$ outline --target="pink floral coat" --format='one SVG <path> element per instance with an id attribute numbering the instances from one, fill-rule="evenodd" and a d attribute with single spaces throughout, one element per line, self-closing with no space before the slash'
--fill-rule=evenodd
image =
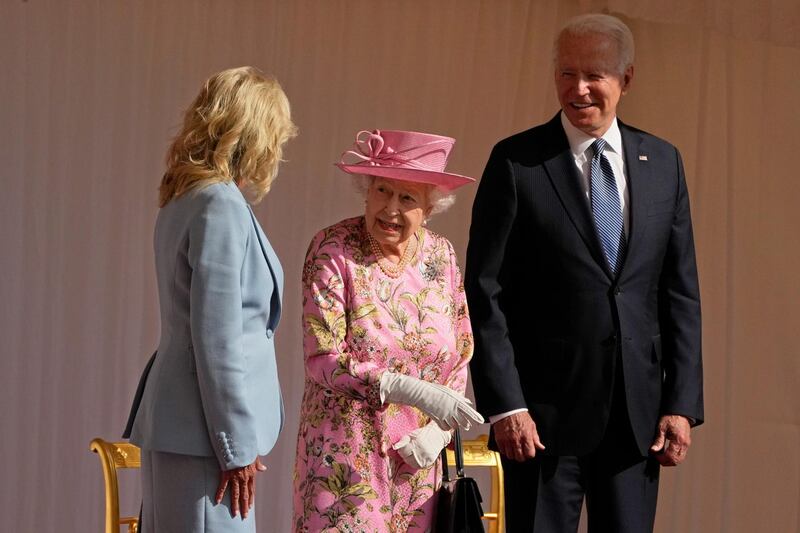
<path id="1" fill-rule="evenodd" d="M 294 530 L 301 532 L 385 532 L 430 531 L 435 507 L 434 489 L 440 484 L 440 466 L 417 470 L 405 464 L 391 446 L 403 436 L 427 423 L 430 419 L 416 408 L 398 404 L 380 405 L 379 383 L 382 373 L 389 369 L 465 392 L 468 363 L 473 351 L 473 340 L 462 282 L 452 245 L 445 238 L 425 229 L 419 231 L 420 245 L 413 261 L 396 280 L 382 273 L 370 248 L 363 217 L 344 220 L 317 233 L 310 245 L 303 270 L 303 319 L 306 380 L 301 409 L 294 478 Z"/>

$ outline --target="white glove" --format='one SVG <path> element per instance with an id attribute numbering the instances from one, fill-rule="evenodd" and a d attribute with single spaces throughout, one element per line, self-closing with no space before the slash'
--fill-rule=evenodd
<path id="1" fill-rule="evenodd" d="M 431 422 L 426 425 L 411 432 L 400 439 L 393 447 L 399 454 L 405 463 L 417 469 L 427 468 L 433 465 L 439 456 L 443 448 L 448 445 L 451 439 L 451 432 L 441 429 L 436 422 Z"/>
<path id="2" fill-rule="evenodd" d="M 398 373 L 385 371 L 382 375 L 380 383 L 380 394 L 382 402 L 398 403 L 417 407 L 438 423 L 443 430 L 451 430 L 457 427 L 468 430 L 473 422 L 478 423 L 483 423 L 484 419 L 478 412 L 471 407 L 471 402 L 461 394 L 443 385 L 429 382 Z"/>

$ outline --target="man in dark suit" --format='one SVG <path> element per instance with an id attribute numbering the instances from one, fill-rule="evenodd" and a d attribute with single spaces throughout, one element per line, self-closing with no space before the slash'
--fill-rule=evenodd
<path id="1" fill-rule="evenodd" d="M 618 19 L 604 15 L 585 15 L 567 22 L 554 44 L 555 84 L 562 109 L 551 121 L 499 142 L 492 151 L 475 199 L 466 268 L 466 286 L 476 343 L 471 372 L 478 408 L 492 422 L 492 442 L 503 456 L 508 532 L 576 532 L 584 496 L 590 532 L 652 532 L 656 506 L 659 465 L 673 466 L 683 462 L 690 444 L 690 427 L 703 421 L 700 303 L 688 194 L 680 154 L 671 144 L 618 121 L 615 108 L 633 78 L 633 40 L 630 30 Z"/>

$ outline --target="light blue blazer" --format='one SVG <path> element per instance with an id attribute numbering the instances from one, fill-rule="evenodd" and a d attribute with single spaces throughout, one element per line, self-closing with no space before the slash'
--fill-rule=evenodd
<path id="1" fill-rule="evenodd" d="M 173 200 L 159 211 L 154 239 L 161 321 L 161 336 L 157 352 L 140 385 L 140 401 L 135 400 L 129 422 L 131 442 L 150 450 L 200 456 L 216 456 L 223 470 L 245 466 L 271 450 L 283 426 L 284 412 L 276 365 L 273 336 L 280 317 L 283 274 L 279 261 L 248 204 L 236 184 L 215 184 Z"/>

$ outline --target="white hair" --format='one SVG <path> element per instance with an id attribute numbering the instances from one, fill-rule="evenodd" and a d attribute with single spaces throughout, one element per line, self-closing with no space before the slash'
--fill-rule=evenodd
<path id="1" fill-rule="evenodd" d="M 562 27 L 558 33 L 553 45 L 553 64 L 557 64 L 560 42 L 564 36 L 580 36 L 590 34 L 599 34 L 605 36 L 617 45 L 617 74 L 623 75 L 626 69 L 634 63 L 634 40 L 631 30 L 618 18 L 609 15 L 594 13 L 589 13 L 569 19 Z"/>
<path id="2" fill-rule="evenodd" d="M 430 215 L 432 215 L 444 212 L 455 203 L 455 195 L 447 192 L 431 184 L 419 183 L 426 186 L 428 205 L 431 209 Z M 375 176 L 360 174 L 353 174 L 352 179 L 356 190 L 366 198 L 368 192 L 370 187 L 375 180 Z"/>

